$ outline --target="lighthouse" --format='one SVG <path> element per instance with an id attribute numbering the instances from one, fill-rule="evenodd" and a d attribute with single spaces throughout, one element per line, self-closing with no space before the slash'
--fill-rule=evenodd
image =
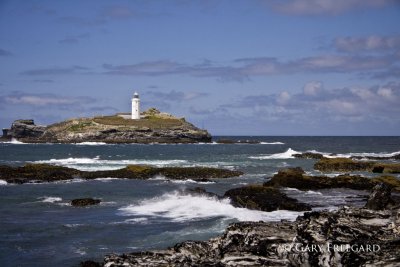
<path id="1" fill-rule="evenodd" d="M 140 101 L 139 96 L 137 92 L 135 92 L 132 99 L 132 108 L 131 119 L 136 119 L 134 120 L 140 119 Z"/>

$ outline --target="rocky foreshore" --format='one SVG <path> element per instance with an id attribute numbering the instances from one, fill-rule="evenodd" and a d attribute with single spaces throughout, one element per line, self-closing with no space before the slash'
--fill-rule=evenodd
<path id="1" fill-rule="evenodd" d="M 123 114 L 117 114 L 110 116 L 100 116 L 89 118 L 80 118 L 72 119 L 46 126 L 35 125 L 34 120 L 17 120 L 13 122 L 10 129 L 6 130 L 6 135 L 2 139 L 15 139 L 22 142 L 29 143 L 72 143 L 93 142 L 116 143 L 188 143 L 211 142 L 211 136 L 206 130 L 200 129 L 188 122 L 183 118 L 177 118 L 167 113 L 163 113 L 153 108 L 142 113 L 140 119 L 136 120 L 129 119 Z"/>
<path id="2" fill-rule="evenodd" d="M 333 177 L 323 176 L 315 176 L 307 175 L 301 168 L 298 167 L 294 168 L 289 168 L 280 170 L 268 181 L 264 183 L 264 186 L 281 187 L 289 187 L 304 190 L 329 189 L 330 188 L 346 188 L 358 190 L 371 190 L 376 184 L 381 183 L 386 184 L 395 190 L 400 192 L 400 180 L 393 176 L 385 175 L 372 178 L 368 178 L 360 175 L 348 174 L 344 174 Z"/>
<path id="3" fill-rule="evenodd" d="M 105 256 L 103 263 L 97 263 L 92 261 L 82 262 L 80 266 L 104 266 L 108 267 L 127 266 L 327 266 L 399 266 L 400 262 L 400 212 L 399 205 L 390 196 L 390 187 L 378 183 L 371 195 L 366 208 L 358 208 L 344 207 L 336 211 L 314 211 L 300 216 L 293 222 L 284 221 L 280 222 L 244 222 L 231 224 L 221 236 L 205 241 L 186 241 L 164 250 L 130 253 L 119 255 L 114 254 Z"/>
<path id="4" fill-rule="evenodd" d="M 72 168 L 57 166 L 46 164 L 26 164 L 25 166 L 15 167 L 0 165 L 0 179 L 6 181 L 7 183 L 22 184 L 32 182 L 38 183 L 45 182 L 52 182 L 65 180 L 69 180 L 77 178 L 84 179 L 91 179 L 112 177 L 113 178 L 142 179 L 148 179 L 157 176 L 162 176 L 167 179 L 178 180 L 192 179 L 193 180 L 204 181 L 211 178 L 225 178 L 243 175 L 242 171 L 215 168 L 201 167 L 156 167 L 144 165 L 129 165 L 122 169 L 102 171 L 82 171 Z"/>
<path id="5" fill-rule="evenodd" d="M 319 170 L 323 172 L 338 171 L 342 172 L 357 171 L 367 171 L 377 173 L 400 173 L 400 163 L 386 162 L 367 161 L 361 160 L 355 160 L 348 158 L 322 158 L 314 164 L 314 169 Z"/>

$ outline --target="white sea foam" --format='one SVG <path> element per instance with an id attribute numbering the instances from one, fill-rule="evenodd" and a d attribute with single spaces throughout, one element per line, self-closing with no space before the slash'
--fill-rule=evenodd
<path id="1" fill-rule="evenodd" d="M 290 148 L 288 150 L 282 153 L 270 154 L 271 155 L 253 156 L 248 157 L 252 159 L 257 159 L 261 160 L 266 159 L 287 159 L 294 158 L 292 155 L 302 153 L 297 151 L 296 151 Z"/>
<path id="2" fill-rule="evenodd" d="M 5 185 L 9 184 L 6 182 L 8 181 L 3 180 L 0 180 L 0 186 Z"/>
<path id="3" fill-rule="evenodd" d="M 168 180 L 171 182 L 178 184 L 186 184 L 190 183 L 205 184 L 213 184 L 216 182 L 210 181 L 204 181 L 206 182 L 191 180 L 193 179 L 187 179 L 183 180 Z"/>
<path id="4" fill-rule="evenodd" d="M 286 143 L 278 142 L 260 142 L 260 144 L 273 145 L 283 145 Z"/>
<path id="5" fill-rule="evenodd" d="M 82 142 L 80 143 L 75 143 L 75 145 L 89 145 L 93 146 L 102 145 L 108 145 L 107 143 L 101 142 Z"/>
<path id="6" fill-rule="evenodd" d="M 35 161 L 34 163 L 44 163 L 74 168 L 85 171 L 102 170 L 113 170 L 123 168 L 129 165 L 151 165 L 159 167 L 170 166 L 179 166 L 188 162 L 185 160 L 147 160 L 143 159 L 125 160 L 106 160 L 102 159 L 98 156 L 93 158 L 72 158 L 74 157 L 59 159 L 55 159 Z"/>
<path id="7" fill-rule="evenodd" d="M 108 177 L 106 178 L 97 178 L 93 180 L 104 182 L 110 182 L 114 180 L 121 180 L 126 178 L 116 178 Z"/>
<path id="8" fill-rule="evenodd" d="M 86 224 L 81 224 L 77 223 L 75 224 L 64 224 L 63 226 L 70 228 L 81 227 L 79 226 L 83 226 Z"/>
<path id="9" fill-rule="evenodd" d="M 334 154 L 326 152 L 322 152 L 314 150 L 310 150 L 306 152 L 317 153 L 321 154 L 325 157 L 330 158 L 337 158 L 341 157 L 341 158 L 360 157 L 392 157 L 397 155 L 400 154 L 400 151 L 392 152 L 393 153 L 382 152 L 378 153 L 366 152 L 365 153 L 361 152 L 357 153 L 353 152 L 348 153 Z"/>
<path id="10" fill-rule="evenodd" d="M 114 225 L 123 224 L 145 224 L 148 220 L 147 218 L 143 217 L 138 217 L 140 218 L 135 218 L 127 219 L 123 221 L 115 222 L 114 222 L 109 223 L 113 225 L 116 224 Z"/>
<path id="11" fill-rule="evenodd" d="M 322 193 L 320 192 L 309 190 L 304 193 L 307 195 L 322 195 Z"/>
<path id="12" fill-rule="evenodd" d="M 47 196 L 43 197 L 37 198 L 41 200 L 40 202 L 49 203 L 61 202 L 62 200 L 62 198 L 60 197 L 49 197 Z"/>
<path id="13" fill-rule="evenodd" d="M 7 141 L 3 142 L 0 143 L 9 144 L 19 144 L 17 145 L 22 144 L 27 144 L 20 141 L 16 140 L 18 139 L 12 138 L 11 141 Z"/>
<path id="14" fill-rule="evenodd" d="M 295 220 L 296 217 L 303 213 L 283 210 L 269 212 L 265 212 L 245 209 L 232 206 L 229 199 L 218 199 L 214 197 L 189 195 L 177 192 L 172 192 L 155 198 L 144 200 L 139 203 L 120 208 L 121 215 L 126 216 L 138 215 L 139 216 L 151 216 L 168 218 L 174 221 L 186 221 L 216 217 L 232 218 L 241 221 L 258 221 L 262 220 L 267 221 L 278 221 L 282 219 Z"/>

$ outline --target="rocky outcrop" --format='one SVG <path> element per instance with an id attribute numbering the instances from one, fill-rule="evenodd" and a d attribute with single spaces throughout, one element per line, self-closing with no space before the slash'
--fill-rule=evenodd
<path id="1" fill-rule="evenodd" d="M 155 266 L 275 266 L 398 266 L 400 262 L 400 242 L 398 242 L 400 235 L 400 225 L 399 210 L 376 211 L 356 208 L 343 208 L 335 212 L 324 211 L 307 213 L 293 222 L 282 222 L 278 223 L 266 222 L 246 222 L 231 224 L 222 236 L 206 241 L 187 241 L 165 250 L 131 253 L 120 255 L 109 255 L 104 258 L 103 266 Z"/>
<path id="2" fill-rule="evenodd" d="M 341 172 L 364 171 L 369 171 L 377 173 L 400 173 L 400 163 L 386 163 L 367 161 L 359 161 L 348 158 L 323 158 L 314 164 L 314 169 L 324 172 L 338 171 Z"/>
<path id="3" fill-rule="evenodd" d="M 296 168 L 289 168 L 280 170 L 268 181 L 264 183 L 265 186 L 280 187 L 287 187 L 296 188 L 302 190 L 312 190 L 332 188 L 348 188 L 358 190 L 371 190 L 379 183 L 384 183 L 395 190 L 400 191 L 400 180 L 392 176 L 382 176 L 373 178 L 369 178 L 358 175 L 343 174 L 335 177 L 319 176 L 314 176 L 306 175 L 304 171 L 298 167 Z"/>
<path id="4" fill-rule="evenodd" d="M 186 143 L 207 142 L 211 142 L 211 135 L 205 130 L 200 129 L 188 122 L 183 118 L 178 118 L 166 113 L 162 113 L 155 109 L 150 110 L 142 113 L 142 118 L 138 120 L 127 119 L 118 115 L 87 118 L 70 119 L 65 121 L 47 126 L 36 126 L 32 120 L 18 120 L 13 123 L 9 133 L 11 137 L 23 142 L 54 143 L 69 143 L 92 142 L 119 143 Z"/>
<path id="5" fill-rule="evenodd" d="M 344 207 L 336 211 L 313 211 L 300 216 L 293 222 L 284 221 L 278 222 L 243 222 L 231 224 L 221 236 L 205 241 L 186 241 L 164 250 L 128 253 L 120 255 L 114 254 L 105 256 L 102 264 L 91 261 L 82 262 L 80 266 L 94 266 L 117 267 L 150 266 L 154 267 L 169 266 L 274 266 L 319 266 L 323 267 L 338 266 L 400 266 L 400 260 L 400 210 L 398 204 L 384 210 L 376 210 L 361 208 Z M 387 190 L 380 185 L 375 187 L 370 199 L 376 198 L 383 190 L 387 195 Z"/>
<path id="6" fill-rule="evenodd" d="M 86 206 L 95 205 L 99 204 L 101 201 L 100 199 L 86 198 L 82 198 L 78 199 L 74 199 L 71 201 L 71 205 L 77 207 L 82 207 Z"/>
<path id="7" fill-rule="evenodd" d="M 391 192 L 392 188 L 389 186 L 383 183 L 378 183 L 373 189 L 373 191 L 369 197 L 365 206 L 365 208 L 375 210 L 381 210 L 385 209 L 389 206 L 394 204 L 394 201 L 391 197 Z"/>
<path id="8" fill-rule="evenodd" d="M 301 203 L 295 199 L 288 197 L 283 193 L 276 188 L 268 187 L 261 185 L 251 185 L 249 186 L 241 187 L 228 190 L 224 195 L 224 197 L 229 197 L 231 201 L 234 206 L 257 210 L 266 211 L 282 210 L 303 211 L 307 211 L 311 210 L 311 206 L 307 204 Z"/>
<path id="9" fill-rule="evenodd" d="M 43 135 L 47 127 L 43 126 L 35 125 L 33 120 L 17 120 L 13 122 L 11 126 L 10 131 L 8 131 L 8 135 L 12 138 L 20 139 L 21 138 L 31 138 L 35 139 L 38 138 Z"/>
<path id="10" fill-rule="evenodd" d="M 225 178 L 243 175 L 243 173 L 239 171 L 223 169 L 202 167 L 163 167 L 161 168 L 143 165 L 129 165 L 124 168 L 116 170 L 100 171 L 81 171 L 71 168 L 46 164 L 26 164 L 25 166 L 19 167 L 13 167 L 0 165 L 0 179 L 7 181 L 7 183 L 23 184 L 29 182 L 51 182 L 63 180 L 68 180 L 76 178 L 89 179 L 112 177 L 115 178 L 142 179 L 148 179 L 158 175 L 160 175 L 173 180 L 181 180 L 190 179 L 203 181 L 204 179 L 215 178 Z"/>

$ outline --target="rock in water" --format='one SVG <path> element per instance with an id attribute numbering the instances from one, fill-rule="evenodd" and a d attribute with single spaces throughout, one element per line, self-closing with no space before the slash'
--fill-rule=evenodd
<path id="1" fill-rule="evenodd" d="M 365 208 L 373 210 L 381 210 L 385 209 L 388 205 L 393 204 L 393 200 L 391 198 L 391 187 L 383 183 L 379 183 L 373 188 L 373 192 L 372 193 L 369 197 L 367 202 L 365 206 Z"/>
<path id="2" fill-rule="evenodd" d="M 283 193 L 276 188 L 268 187 L 261 185 L 251 185 L 249 186 L 241 187 L 228 190 L 224 195 L 224 197 L 229 197 L 235 206 L 240 207 L 257 210 L 268 211 L 282 210 L 303 211 L 307 211 L 311 210 L 311 206 L 307 204 L 301 203 L 295 199 L 288 197 Z"/>
<path id="3" fill-rule="evenodd" d="M 71 205 L 77 207 L 82 207 L 90 205 L 95 205 L 100 203 L 102 201 L 98 199 L 88 198 L 81 198 L 79 199 L 74 199 L 71 201 Z"/>

